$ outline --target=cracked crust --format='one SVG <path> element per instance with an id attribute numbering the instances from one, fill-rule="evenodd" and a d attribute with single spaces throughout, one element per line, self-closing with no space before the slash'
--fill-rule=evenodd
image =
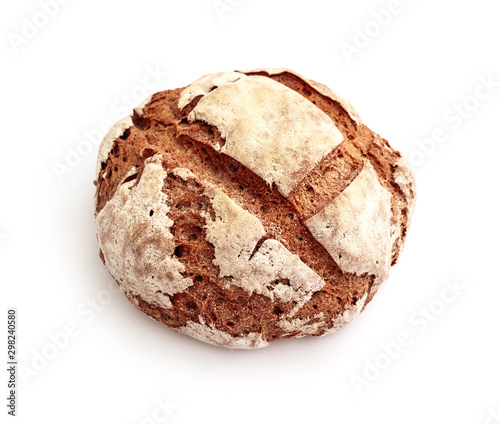
<path id="1" fill-rule="evenodd" d="M 262 69 L 206 75 L 187 88 L 156 93 L 111 129 L 100 150 L 97 169 L 96 222 L 102 260 L 128 298 L 144 313 L 180 332 L 218 346 L 233 348 L 259 348 L 278 338 L 319 336 L 338 331 L 355 318 L 368 304 L 400 254 L 415 204 L 414 176 L 404 159 L 383 139 L 363 125 L 351 104 L 327 88 L 286 69 Z"/>
<path id="2" fill-rule="evenodd" d="M 379 182 L 376 174 L 371 164 L 367 160 L 362 170 L 349 186 L 321 211 L 309 219 L 305 223 L 313 235 L 327 250 L 340 267 L 342 271 L 359 274 L 369 273 L 375 276 L 375 281 L 383 281 L 389 276 L 392 243 L 391 236 L 391 194 Z"/>
<path id="3" fill-rule="evenodd" d="M 216 217 L 212 220 L 209 215 L 205 214 L 207 234 L 206 240 L 215 247 L 215 258 L 212 263 L 220 269 L 219 277 L 228 277 L 232 278 L 225 286 L 233 285 L 242 288 L 249 293 L 264 294 L 272 299 L 277 298 L 284 302 L 293 302 L 295 306 L 290 316 L 311 298 L 313 293 L 321 289 L 325 281 L 311 269 L 304 264 L 297 255 L 292 254 L 281 242 L 271 239 L 263 239 L 266 234 L 263 224 L 254 216 L 239 206 L 220 190 L 211 186 L 207 191 Z"/>
<path id="4" fill-rule="evenodd" d="M 114 197 L 109 201 L 96 218 L 96 225 L 99 244 L 108 269 L 118 282 L 121 288 L 130 295 L 139 295 L 145 300 L 165 308 L 170 308 L 171 304 L 168 296 L 185 290 L 194 283 L 192 279 L 183 277 L 184 266 L 175 256 L 175 244 L 170 229 L 174 223 L 169 217 L 170 208 L 167 195 L 162 192 L 163 182 L 167 174 L 161 164 L 160 157 L 155 156 L 146 161 L 141 178 L 138 182 L 134 179 L 122 183 Z"/>
<path id="5" fill-rule="evenodd" d="M 286 197 L 307 174 L 329 153 L 342 142 L 343 137 L 331 119 L 323 112 L 302 96 L 291 89 L 266 77 L 242 75 L 235 81 L 231 72 L 231 78 L 222 78 L 218 73 L 214 80 L 219 82 L 218 87 L 210 79 L 208 86 L 217 87 L 203 96 L 188 116 L 189 122 L 202 121 L 217 128 L 224 142 L 222 146 L 215 144 L 215 149 L 235 159 L 264 179 L 269 185 L 276 184 L 280 192 Z M 184 102 L 179 101 L 181 109 Z"/>

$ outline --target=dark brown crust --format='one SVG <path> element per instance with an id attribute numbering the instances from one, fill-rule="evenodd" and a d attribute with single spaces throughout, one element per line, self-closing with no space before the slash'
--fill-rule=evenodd
<path id="1" fill-rule="evenodd" d="M 209 200 L 203 193 L 205 184 L 209 183 L 217 186 L 242 207 L 260 219 L 266 231 L 265 237 L 278 240 L 325 280 L 325 286 L 302 307 L 294 318 L 311 318 L 322 311 L 328 324 L 320 327 L 315 335 L 320 335 L 330 328 L 332 320 L 370 291 L 374 278 L 370 275 L 359 276 L 342 272 L 324 248 L 312 236 L 303 222 L 323 208 L 348 186 L 359 173 L 364 159 L 369 159 L 384 185 L 393 195 L 393 212 L 405 214 L 400 205 L 405 203 L 402 194 L 394 181 L 394 162 L 401 156 L 389 146 L 387 142 L 362 125 L 358 127 L 340 104 L 322 95 L 290 72 L 271 77 L 303 95 L 329 115 L 344 136 L 344 142 L 322 160 L 318 166 L 291 192 L 288 201 L 273 187 L 268 187 L 261 178 L 232 158 L 216 151 L 213 146 L 225 143 L 217 129 L 201 122 L 188 123 L 186 118 L 199 99 L 198 97 L 180 112 L 177 105 L 182 88 L 156 93 L 143 111 L 143 116 L 133 115 L 134 125 L 115 141 L 114 146 L 102 168 L 97 181 L 97 214 L 112 197 L 133 166 L 137 173 L 126 180 L 140 179 L 146 158 L 158 153 L 163 155 L 163 165 L 166 170 L 182 167 L 191 170 L 197 179 L 185 181 L 169 172 L 163 190 L 168 194 L 171 210 L 169 217 L 175 223 L 171 230 L 177 247 L 176 254 L 185 267 L 185 274 L 196 283 L 183 292 L 169 297 L 174 307 L 167 310 L 148 304 L 138 296 L 133 299 L 145 313 L 173 328 L 180 328 L 190 321 L 199 322 L 199 317 L 216 328 L 235 336 L 258 333 L 267 341 L 285 337 L 295 337 L 296 333 L 287 333 L 278 326 L 278 320 L 295 306 L 292 302 L 283 303 L 258 294 L 250 295 L 242 289 L 234 286 L 227 288 L 227 280 L 219 277 L 219 268 L 213 264 L 214 248 L 205 238 L 205 220 L 200 212 L 214 214 Z M 402 235 L 399 245 L 404 241 L 406 223 L 404 221 Z M 393 262 L 397 260 L 399 248 L 394 251 Z"/>

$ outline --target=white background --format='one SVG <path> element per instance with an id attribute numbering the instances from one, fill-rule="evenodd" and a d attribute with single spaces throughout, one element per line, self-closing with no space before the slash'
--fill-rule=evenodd
<path id="1" fill-rule="evenodd" d="M 389 1 L 184 1 L 150 0 L 67 1 L 48 17 L 38 1 L 4 2 L 1 14 L 1 169 L 0 249 L 2 369 L 5 365 L 7 307 L 17 307 L 19 361 L 17 422 L 22 423 L 195 423 L 315 422 L 326 423 L 493 423 L 500 419 L 499 275 L 499 189 L 500 33 L 498 1 L 401 0 L 396 13 L 375 13 L 388 8 Z M 326 84 L 352 101 L 366 125 L 386 138 L 413 162 L 418 184 L 417 208 L 402 258 L 363 314 L 344 331 L 329 337 L 279 341 L 257 351 L 231 351 L 213 347 L 174 332 L 137 311 L 114 287 L 98 256 L 93 217 L 94 173 L 97 147 L 85 142 L 86 134 L 97 137 L 103 120 L 117 121 L 124 113 L 124 95 L 138 103 L 151 92 L 187 85 L 205 73 L 259 67 L 287 67 Z M 2 403 L 0 422 L 6 422 L 7 373 L 1 372 Z M 448 304 L 440 299 L 448 280 L 460 287 Z M 412 342 L 398 350 L 394 345 L 402 331 Z M 441 127 L 441 139 L 423 143 Z M 393 346 L 393 359 L 385 355 L 383 344 Z M 154 85 L 150 69 L 160 70 Z M 430 307 L 430 316 L 422 319 L 423 308 Z M 382 28 L 374 16 L 387 20 Z M 366 379 L 361 388 L 352 382 Z M 83 153 L 70 159 L 76 148 Z"/>

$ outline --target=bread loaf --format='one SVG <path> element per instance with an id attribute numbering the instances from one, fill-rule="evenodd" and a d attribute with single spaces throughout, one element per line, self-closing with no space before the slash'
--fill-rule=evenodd
<path id="1" fill-rule="evenodd" d="M 96 227 L 101 259 L 126 296 L 140 311 L 178 331 L 214 345 L 230 348 L 260 348 L 279 338 L 321 336 L 336 332 L 354 319 L 369 303 L 401 253 L 415 204 L 415 182 L 406 160 L 383 139 L 364 125 L 352 104 L 326 87 L 284 68 L 207 74 L 186 88 L 158 92 L 113 127 L 99 149 L 96 182 Z"/>

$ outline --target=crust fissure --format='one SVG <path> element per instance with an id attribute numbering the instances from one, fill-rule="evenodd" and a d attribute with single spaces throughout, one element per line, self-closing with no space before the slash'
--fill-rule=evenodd
<path id="1" fill-rule="evenodd" d="M 146 160 L 144 169 L 139 181 L 134 180 L 121 184 L 113 197 L 98 214 L 96 220 L 98 238 L 108 270 L 121 284 L 121 288 L 130 295 L 139 295 L 147 302 L 166 308 L 171 308 L 171 301 L 160 293 L 164 292 L 170 295 L 183 291 L 193 283 L 192 279 L 183 277 L 184 267 L 174 256 L 175 245 L 170 230 L 174 222 L 169 219 L 168 197 L 162 190 L 167 172 L 164 170 L 158 155 Z"/>
<path id="2" fill-rule="evenodd" d="M 235 81 L 231 72 L 228 82 L 207 93 L 207 88 L 211 85 L 204 81 L 203 89 L 187 87 L 181 95 L 179 108 L 194 95 L 204 94 L 192 111 L 188 115 L 189 122 L 202 121 L 217 128 L 225 142 L 223 146 L 213 145 L 215 149 L 230 156 L 250 169 L 271 185 L 275 184 L 283 195 L 287 196 L 300 181 L 330 152 L 343 141 L 343 136 L 330 118 L 319 108 L 291 89 L 269 78 L 258 76 L 247 76 L 241 73 Z"/>
<path id="3" fill-rule="evenodd" d="M 381 185 L 375 172 L 370 162 L 366 161 L 361 172 L 348 187 L 320 212 L 304 222 L 315 237 L 327 250 L 343 271 L 360 275 L 366 273 L 375 275 L 378 282 L 386 279 L 389 272 L 392 246 L 391 239 L 391 194 Z"/>
<path id="4" fill-rule="evenodd" d="M 205 192 L 210 199 L 215 213 L 215 220 L 205 213 L 207 236 L 207 240 L 215 247 L 215 258 L 213 262 L 220 270 L 220 277 L 234 277 L 229 284 L 241 287 L 250 294 L 255 293 L 278 299 L 284 302 L 296 302 L 296 306 L 290 315 L 295 313 L 311 298 L 312 294 L 324 285 L 324 280 L 292 253 L 279 241 L 268 238 L 263 238 L 266 234 L 264 227 L 258 218 L 239 206 L 218 188 L 210 187 Z M 280 283 L 275 285 L 271 283 L 281 280 L 289 281 L 289 285 Z"/>

